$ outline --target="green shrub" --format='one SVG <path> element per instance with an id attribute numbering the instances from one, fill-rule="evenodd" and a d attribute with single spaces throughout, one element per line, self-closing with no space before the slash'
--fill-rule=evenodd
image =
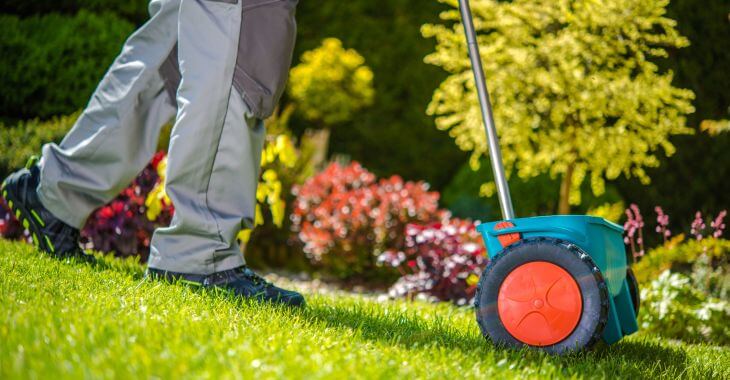
<path id="1" fill-rule="evenodd" d="M 74 14 L 81 10 L 87 10 L 99 12 L 108 12 L 117 14 L 135 23 L 143 22 L 148 17 L 147 8 L 149 0 L 38 0 L 29 1 L 25 0 L 5 0 L 3 3 L 3 13 L 13 14 L 23 16 L 27 16 L 50 13 L 55 13 Z"/>
<path id="2" fill-rule="evenodd" d="M 727 264 L 730 259 L 727 255 L 717 259 L 703 253 L 695 262 L 692 267 L 691 275 L 693 283 L 697 289 L 713 297 L 721 299 L 730 299 L 730 265 Z"/>
<path id="3" fill-rule="evenodd" d="M 730 325 L 725 322 L 730 316 L 730 305 L 727 301 L 708 296 L 694 287 L 690 278 L 684 275 L 666 270 L 647 287 L 641 290 L 642 306 L 639 321 L 642 331 L 672 338 L 698 342 L 710 342 L 724 345 L 730 343 Z"/>
<path id="4" fill-rule="evenodd" d="M 689 271 L 696 260 L 704 254 L 713 259 L 722 260 L 726 260 L 730 253 L 730 240 L 709 238 L 698 241 L 693 239 L 681 243 L 683 237 L 679 236 L 666 244 L 650 250 L 633 267 L 639 283 L 647 283 L 658 276 L 664 271 L 669 269 L 676 271 L 683 269 Z"/>
<path id="5" fill-rule="evenodd" d="M 120 50 L 123 42 L 133 28 L 132 24 L 112 14 L 96 14 L 83 11 L 73 16 L 51 14 L 23 19 L 10 15 L 0 15 L 0 95 L 0 118 L 17 120 L 38 117 L 44 118 L 56 115 L 70 113 L 84 106 L 106 69 Z"/>
<path id="6" fill-rule="evenodd" d="M 322 41 L 322 45 L 315 49 L 305 52 L 301 58 L 302 62 L 291 69 L 289 84 L 289 94 L 299 107 L 301 112 L 308 120 L 321 122 L 328 126 L 348 121 L 352 119 L 357 111 L 372 104 L 373 98 L 375 94 L 372 86 L 373 74 L 369 67 L 365 65 L 365 60 L 355 49 L 345 49 L 339 39 L 333 38 L 327 38 Z"/>
<path id="7" fill-rule="evenodd" d="M 69 116 L 57 117 L 47 121 L 41 121 L 37 119 L 23 122 L 13 126 L 6 126 L 0 123 L 0 145 L 2 148 L 0 151 L 0 174 L 3 178 L 12 171 L 24 165 L 27 159 L 34 155 L 39 154 L 44 143 L 52 142 L 59 142 L 70 128 L 73 126 L 78 114 L 74 114 Z"/>

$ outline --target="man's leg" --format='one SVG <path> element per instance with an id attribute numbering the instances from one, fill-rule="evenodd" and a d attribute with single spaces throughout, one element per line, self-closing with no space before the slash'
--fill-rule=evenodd
<path id="1" fill-rule="evenodd" d="M 121 52 L 97 88 L 85 110 L 60 145 L 50 144 L 44 147 L 41 162 L 15 172 L 2 182 L 2 193 L 9 206 L 27 229 L 40 249 L 57 257 L 78 256 L 87 257 L 79 246 L 79 230 L 91 212 L 111 199 L 146 165 L 155 150 L 161 126 L 175 114 L 175 107 L 171 97 L 164 89 L 161 65 L 173 49 L 177 36 L 177 21 L 180 0 L 151 0 L 150 5 L 151 19 L 127 40 Z"/>
<path id="2" fill-rule="evenodd" d="M 161 127 L 175 115 L 174 102 L 165 88 L 159 69 L 176 44 L 178 13 L 180 0 L 153 0 L 150 4 L 151 19 L 127 40 L 121 52 L 98 86 L 87 107 L 80 116 L 73 128 L 59 145 L 49 144 L 43 148 L 38 196 L 42 204 L 55 216 L 72 227 L 81 228 L 92 211 L 106 203 L 114 197 L 141 171 L 151 158 L 156 148 Z"/>
<path id="3" fill-rule="evenodd" d="M 186 280 L 203 286 L 222 288 L 242 297 L 294 306 L 303 306 L 305 302 L 301 294 L 274 286 L 246 267 L 235 237 L 241 229 L 253 227 L 261 153 L 265 137 L 264 124 L 243 101 L 243 94 L 234 84 L 234 73 L 242 52 L 239 46 L 244 0 L 182 0 L 179 19 L 178 52 L 181 81 L 177 91 L 178 111 L 169 146 L 166 189 L 176 209 L 170 227 L 156 230 L 152 240 L 148 273 L 152 277 Z M 282 45 L 279 49 L 290 50 L 292 45 Z"/>
<path id="4" fill-rule="evenodd" d="M 176 209 L 170 227 L 157 230 L 152 240 L 149 265 L 152 270 L 199 275 L 208 275 L 244 266 L 244 259 L 236 241 L 239 230 L 253 225 L 260 160 L 265 134 L 262 121 L 253 117 L 233 84 L 241 25 L 241 2 L 202 0 L 183 0 L 180 7 L 178 46 L 179 65 L 182 78 L 177 94 L 179 110 L 170 141 L 167 171 L 166 189 Z"/>

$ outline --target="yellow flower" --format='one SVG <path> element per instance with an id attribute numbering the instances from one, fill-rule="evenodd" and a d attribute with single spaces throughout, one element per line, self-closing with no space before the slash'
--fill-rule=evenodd
<path id="1" fill-rule="evenodd" d="M 472 273 L 467 277 L 466 282 L 468 286 L 473 286 L 477 284 L 479 280 L 479 276 L 475 275 L 477 274 Z"/>
<path id="2" fill-rule="evenodd" d="M 146 214 L 147 218 L 151 221 L 156 220 L 159 216 L 163 209 L 165 204 L 169 205 L 172 203 L 165 190 L 164 185 L 166 176 L 167 156 L 158 163 L 157 171 L 159 176 L 159 181 L 150 192 L 145 200 L 145 205 L 147 209 Z"/>

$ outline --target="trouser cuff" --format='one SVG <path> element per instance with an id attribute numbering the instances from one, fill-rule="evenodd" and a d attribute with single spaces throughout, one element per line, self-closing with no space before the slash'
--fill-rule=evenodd
<path id="1" fill-rule="evenodd" d="M 88 215 L 79 215 L 68 212 L 66 208 L 62 206 L 61 200 L 54 200 L 46 194 L 47 187 L 43 185 L 43 176 L 41 176 L 41 184 L 37 189 L 37 194 L 40 201 L 44 208 L 45 208 L 54 216 L 70 226 L 80 230 L 84 227 Z"/>

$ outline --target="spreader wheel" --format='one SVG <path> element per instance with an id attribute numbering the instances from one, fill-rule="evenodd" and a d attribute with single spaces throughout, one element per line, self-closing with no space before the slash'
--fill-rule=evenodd
<path id="1" fill-rule="evenodd" d="M 634 273 L 630 267 L 627 267 L 627 272 L 626 276 L 628 287 L 629 293 L 631 297 L 636 317 L 638 317 L 640 306 L 640 294 L 638 282 L 636 278 Z"/>
<path id="2" fill-rule="evenodd" d="M 479 325 L 484 336 L 499 345 L 514 347 L 530 346 L 557 354 L 588 348 L 601 338 L 607 319 L 609 303 L 607 286 L 599 270 L 590 257 L 578 247 L 569 242 L 548 238 L 525 239 L 510 246 L 494 258 L 481 277 L 476 295 L 476 312 Z"/>

